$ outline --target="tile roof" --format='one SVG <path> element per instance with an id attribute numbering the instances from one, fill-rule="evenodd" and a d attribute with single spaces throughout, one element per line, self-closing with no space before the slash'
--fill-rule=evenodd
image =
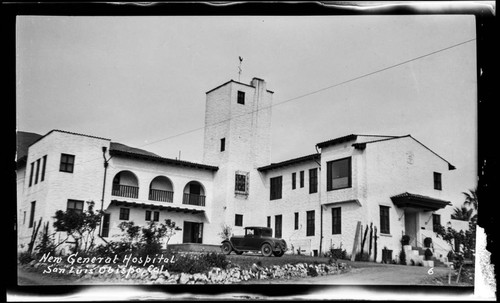
<path id="1" fill-rule="evenodd" d="M 27 157 L 28 151 L 29 146 L 38 140 L 42 137 L 42 135 L 35 133 L 30 132 L 18 131 L 17 134 L 16 142 L 17 148 L 17 161 L 19 162 L 23 160 L 23 158 Z"/>
<path id="2" fill-rule="evenodd" d="M 321 157 L 321 155 L 316 153 L 317 154 L 313 154 L 300 157 L 280 162 L 276 163 L 272 163 L 269 165 L 257 168 L 257 170 L 262 172 L 274 169 L 291 165 L 296 164 L 302 162 L 314 160 L 319 160 Z"/>
<path id="3" fill-rule="evenodd" d="M 451 202 L 426 196 L 405 192 L 391 197 L 391 199 L 396 206 L 401 207 L 408 207 L 421 208 L 426 210 L 433 211 L 451 205 Z"/>

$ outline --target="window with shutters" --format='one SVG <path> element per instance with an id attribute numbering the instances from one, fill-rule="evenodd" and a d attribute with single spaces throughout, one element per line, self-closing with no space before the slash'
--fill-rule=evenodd
<path id="1" fill-rule="evenodd" d="M 309 193 L 317 193 L 318 189 L 318 177 L 317 172 L 318 174 L 318 169 L 316 168 L 314 168 L 309 170 Z"/>
<path id="2" fill-rule="evenodd" d="M 339 207 L 335 207 L 337 208 L 332 208 L 332 234 L 341 234 L 341 208 Z"/>
<path id="3" fill-rule="evenodd" d="M 390 207 L 386 206 L 380 206 L 380 232 L 386 234 L 390 234 L 390 222 L 389 211 Z"/>
<path id="4" fill-rule="evenodd" d="M 306 214 L 306 236 L 314 236 L 315 232 L 315 212 L 314 210 L 312 211 L 307 211 Z"/>

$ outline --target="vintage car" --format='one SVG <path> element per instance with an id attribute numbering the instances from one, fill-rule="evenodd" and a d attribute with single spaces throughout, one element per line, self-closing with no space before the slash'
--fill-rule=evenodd
<path id="1" fill-rule="evenodd" d="M 287 248 L 285 240 L 272 237 L 272 229 L 265 227 L 257 227 L 254 226 L 250 227 L 245 227 L 245 235 L 241 236 L 233 236 L 228 240 L 224 240 L 222 243 L 222 252 L 229 255 L 233 250 L 236 254 L 240 255 L 245 252 L 250 251 L 260 251 L 262 255 L 268 257 L 274 254 L 274 256 L 281 257 L 286 252 Z"/>

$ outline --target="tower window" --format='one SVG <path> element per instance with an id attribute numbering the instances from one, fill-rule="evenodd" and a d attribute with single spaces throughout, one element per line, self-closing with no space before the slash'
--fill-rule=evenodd
<path id="1" fill-rule="evenodd" d="M 245 102 L 245 92 L 239 91 L 238 90 L 237 103 L 239 104 L 243 104 L 244 106 Z"/>
<path id="2" fill-rule="evenodd" d="M 221 138 L 220 141 L 220 151 L 223 152 L 225 151 L 225 138 Z"/>

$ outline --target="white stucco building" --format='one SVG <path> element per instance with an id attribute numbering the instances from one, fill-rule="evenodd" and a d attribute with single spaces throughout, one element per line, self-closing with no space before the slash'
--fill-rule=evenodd
<path id="1" fill-rule="evenodd" d="M 272 227 L 275 235 L 287 241 L 291 253 L 317 254 L 341 245 L 350 254 L 353 248 L 358 221 L 363 227 L 369 224 L 377 228 L 377 261 L 381 260 L 384 246 L 397 254 L 401 248 L 400 240 L 403 233 L 410 236 L 412 246 L 421 247 L 425 237 L 433 237 L 437 255 L 444 255 L 449 248 L 433 235 L 433 224 L 450 222 L 460 229 L 466 228 L 450 218 L 453 204 L 461 201 L 451 201 L 450 194 L 463 191 L 452 188 L 449 181 L 457 171 L 453 165 L 411 136 L 350 135 L 318 143 L 318 153 L 270 164 L 270 134 L 273 92 L 267 89 L 265 80 L 254 78 L 249 85 L 232 80 L 206 92 L 206 107 L 203 164 L 161 157 L 148 151 L 127 146 L 108 139 L 58 130 L 51 131 L 43 136 L 19 131 L 17 181 L 19 250 L 24 250 L 30 239 L 34 222 L 40 220 L 50 223 L 56 210 L 84 209 L 84 201 L 92 200 L 106 212 L 101 229 L 101 237 L 110 240 L 120 232 L 117 225 L 127 220 L 141 225 L 154 221 L 172 220 L 183 229 L 170 240 L 171 244 L 184 243 L 220 244 L 221 225 L 230 225 L 236 235 L 241 233 L 244 226 L 258 225 Z"/>

